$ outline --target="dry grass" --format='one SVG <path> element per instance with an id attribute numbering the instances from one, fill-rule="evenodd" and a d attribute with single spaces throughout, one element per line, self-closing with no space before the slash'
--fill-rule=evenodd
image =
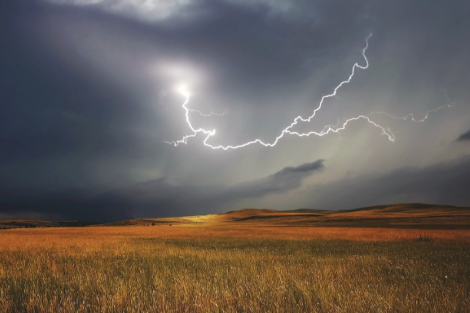
<path id="1" fill-rule="evenodd" d="M 412 204 L 402 204 L 378 206 L 353 210 L 341 211 L 324 211 L 304 209 L 299 211 L 284 211 L 252 209 L 247 209 L 220 214 L 197 216 L 191 216 L 175 218 L 143 219 L 138 219 L 116 222 L 109 225 L 124 226 L 134 225 L 143 226 L 152 224 L 163 225 L 171 224 L 176 225 L 210 225 L 231 224 L 230 227 L 236 224 L 243 224 L 263 226 L 298 226 L 319 227 L 392 228 L 425 229 L 463 229 L 470 230 L 470 208 L 440 205 Z"/>
<path id="2" fill-rule="evenodd" d="M 230 226 L 207 227 L 196 226 L 110 227 L 23 229 L 0 230 L 0 311 L 5 312 L 282 312 L 450 312 L 470 312 L 470 231 L 450 231 L 428 230 L 332 228 Z"/>

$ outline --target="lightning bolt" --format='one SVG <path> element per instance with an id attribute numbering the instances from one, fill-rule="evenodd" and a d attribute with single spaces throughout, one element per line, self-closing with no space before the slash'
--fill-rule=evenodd
<path id="1" fill-rule="evenodd" d="M 357 62 L 352 66 L 351 73 L 347 79 L 341 82 L 334 88 L 332 93 L 323 96 L 311 115 L 305 118 L 301 116 L 297 116 L 290 125 L 283 129 L 279 135 L 271 142 L 264 142 L 260 138 L 237 145 L 213 145 L 207 142 L 217 133 L 215 129 L 210 130 L 202 128 L 195 128 L 192 124 L 190 118 L 190 112 L 195 112 L 205 116 L 216 115 L 213 113 L 203 115 L 200 111 L 191 109 L 187 107 L 190 98 L 190 94 L 186 88 L 180 88 L 179 93 L 186 97 L 182 107 L 185 111 L 186 122 L 192 132 L 191 134 L 183 136 L 182 139 L 174 141 L 166 141 L 166 143 L 176 146 L 183 144 L 187 144 L 188 139 L 196 137 L 199 133 L 205 135 L 204 145 L 212 149 L 231 150 L 246 147 L 255 144 L 259 144 L 266 147 L 274 147 L 285 135 L 294 135 L 300 137 L 307 137 L 313 135 L 321 137 L 333 133 L 338 133 L 346 128 L 349 123 L 360 120 L 364 120 L 368 123 L 380 130 L 381 134 L 386 136 L 390 142 L 394 142 L 396 138 L 390 129 L 384 127 L 375 122 L 371 118 L 372 115 L 386 115 L 394 119 L 401 119 L 405 120 L 410 119 L 413 121 L 420 122 L 426 120 L 430 113 L 438 111 L 446 107 L 450 107 L 450 105 L 446 105 L 430 111 L 426 115 L 423 119 L 419 120 L 415 119 L 413 113 L 402 117 L 396 117 L 385 112 L 373 112 L 367 115 L 361 115 L 348 119 L 341 124 L 339 121 L 336 125 L 326 125 L 322 131 L 298 132 L 291 129 L 300 122 L 307 123 L 311 121 L 322 107 L 326 99 L 336 97 L 339 89 L 343 86 L 350 83 L 355 74 L 357 69 L 366 70 L 369 66 L 369 62 L 366 55 L 372 33 L 366 39 L 366 44 L 362 51 L 362 55 L 366 65 L 361 65 Z M 220 116 L 222 114 L 215 114 Z"/>
<path id="2" fill-rule="evenodd" d="M 205 117 L 218 116 L 223 117 L 227 112 L 227 110 L 221 113 L 211 112 L 207 114 L 201 112 L 201 111 L 194 109 L 188 109 L 190 112 L 194 112 L 199 114 L 201 116 Z"/>
<path id="3" fill-rule="evenodd" d="M 225 111 L 222 113 L 211 112 L 207 114 L 208 113 L 204 113 L 199 110 L 189 108 L 185 107 L 185 106 L 189 100 L 189 93 L 185 84 L 182 84 L 175 90 L 186 97 L 187 99 L 186 103 L 183 105 L 187 111 L 188 110 L 190 112 L 196 113 L 200 115 L 200 116 L 207 117 L 218 116 L 223 117 L 227 112 L 227 110 L 223 110 Z"/>
<path id="4" fill-rule="evenodd" d="M 390 114 L 386 112 L 380 112 L 382 111 L 374 112 L 371 113 L 367 116 L 378 115 L 385 115 L 393 119 L 398 120 L 403 120 L 405 121 L 410 120 L 414 122 L 419 122 L 419 123 L 423 122 L 427 120 L 431 114 L 439 111 L 443 109 L 450 108 L 456 106 L 455 102 L 449 99 L 446 89 L 444 92 L 449 103 L 428 111 L 425 113 L 424 117 L 420 119 L 416 118 L 415 117 L 413 113 L 408 114 L 402 117 L 398 117 Z"/>

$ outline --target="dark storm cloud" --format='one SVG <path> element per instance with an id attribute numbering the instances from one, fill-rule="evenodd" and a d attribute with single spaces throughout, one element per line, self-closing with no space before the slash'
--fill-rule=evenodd
<path id="1" fill-rule="evenodd" d="M 160 134 L 164 129 L 177 130 L 175 126 L 149 112 L 140 104 L 137 92 L 122 87 L 140 79 L 130 72 L 128 67 L 116 69 L 113 75 L 123 77 L 124 83 L 119 85 L 82 60 L 79 71 L 58 55 L 54 55 L 31 29 L 36 29 L 50 19 L 57 21 L 56 29 L 73 29 L 68 35 L 85 49 L 94 49 L 97 53 L 112 56 L 115 50 L 123 50 L 124 58 L 121 65 L 128 63 L 140 70 L 145 66 L 138 60 L 148 58 L 148 49 L 163 56 L 174 56 L 217 69 L 217 77 L 212 88 L 224 95 L 224 99 L 235 99 L 236 108 L 227 108 L 235 115 L 248 112 L 251 117 L 245 121 L 235 118 L 222 120 L 218 133 L 230 140 L 237 132 L 232 131 L 235 125 L 246 124 L 238 133 L 256 133 L 260 128 L 253 122 L 267 115 L 277 119 L 284 126 L 296 113 L 277 112 L 267 96 L 281 87 L 294 86 L 313 73 L 318 64 L 330 59 L 343 60 L 353 51 L 360 52 L 365 37 L 375 26 L 383 33 L 385 27 L 400 29 L 417 25 L 422 28 L 434 26 L 434 15 L 446 6 L 440 2 L 425 2 L 429 15 L 415 15 L 414 7 L 420 7 L 402 0 L 381 5 L 368 1 L 305 1 L 295 5 L 283 15 L 272 14 L 269 3 L 256 1 L 252 2 L 196 1 L 180 10 L 191 13 L 192 19 L 183 14 L 153 23 L 140 23 L 137 16 L 136 21 L 92 10 L 99 7 L 114 12 L 113 2 L 103 1 L 91 6 L 65 6 L 22 0 L 15 4 L 5 5 L 8 18 L 4 20 L 2 47 L 1 57 L 3 78 L 1 91 L 2 103 L 0 126 L 2 150 L 0 159 L 9 161 L 25 159 L 32 155 L 43 158 L 69 157 L 86 154 L 85 158 L 91 159 L 101 154 L 122 153 L 127 146 L 137 142 L 136 150 L 144 144 L 140 134 L 132 131 L 133 124 L 140 123 L 144 128 L 159 124 L 153 133 Z M 448 28 L 444 22 L 435 32 L 455 35 L 463 30 Z M 316 89 L 340 80 L 333 75 L 316 84 Z M 94 35 L 103 46 L 99 48 L 85 46 Z M 271 134 L 280 130 L 267 124 L 259 131 Z M 396 26 L 388 11 L 401 15 L 402 21 Z M 440 18 L 445 20 L 461 11 L 453 10 Z M 83 51 L 67 51 L 80 59 Z M 162 88 L 175 83 L 159 81 Z M 153 83 L 147 83 L 149 89 L 160 88 Z M 442 52 L 456 47 L 443 45 Z M 61 1 L 60 3 L 83 3 L 80 1 Z M 141 76 L 139 83 L 146 84 Z M 128 1 L 138 7 L 138 2 Z M 63 46 L 71 45 L 64 40 Z M 336 72 L 331 67 L 329 73 Z"/>
<path id="2" fill-rule="evenodd" d="M 310 72 L 311 63 L 305 63 L 320 45 L 327 45 L 332 37 L 317 29 L 312 36 L 308 31 L 329 22 L 290 19 L 271 17 L 267 4 L 250 5 L 215 1 L 198 1 L 188 9 L 203 13 L 188 20 L 172 19 L 153 24 L 146 24 L 93 10 L 89 7 L 58 6 L 38 1 L 21 0 L 2 4 L 2 27 L 0 34 L 1 51 L 0 112 L 0 160 L 4 174 L 19 185 L 44 184 L 42 176 L 62 174 L 45 183 L 85 185 L 93 178 L 84 177 L 84 168 L 91 168 L 109 160 L 117 160 L 121 169 L 132 167 L 136 157 L 149 154 L 149 146 L 155 147 L 151 140 L 162 142 L 179 129 L 141 103 L 142 89 L 128 87 L 138 85 L 149 90 L 170 88 L 175 82 L 148 82 L 145 77 L 139 77 L 147 64 L 149 52 L 164 57 L 173 56 L 218 69 L 214 89 L 222 92 L 227 99 L 237 99 L 238 110 L 252 110 L 245 104 L 255 104 L 260 110 L 265 105 L 255 98 L 277 84 L 292 85 Z M 120 64 L 111 70 L 111 77 L 83 56 L 93 51 L 92 55 L 104 55 L 106 59 L 112 58 L 116 51 L 122 52 Z M 153 159 L 165 154 L 165 149 L 153 148 Z M 243 122 L 236 119 L 222 122 L 228 126 Z M 100 46 L 87 46 L 95 35 Z M 360 38 L 364 33 L 360 31 L 347 41 Z M 350 16 L 342 25 L 355 21 Z M 147 138 L 146 132 L 155 134 L 153 138 Z M 327 8 L 319 8 L 317 14 L 321 14 Z M 253 118 L 259 117 L 259 112 L 253 112 Z M 54 39 L 60 32 L 64 38 Z M 59 40 L 59 45 L 53 46 L 54 40 Z M 28 168 L 26 176 L 22 170 Z M 248 132 L 253 127 L 245 127 Z"/>
<path id="3" fill-rule="evenodd" d="M 0 213 L 10 215 L 15 213 L 24 216 L 41 216 L 54 219 L 68 219 L 106 222 L 120 220 L 135 217 L 149 217 L 195 215 L 229 210 L 234 201 L 245 198 L 253 198 L 265 196 L 274 193 L 282 193 L 298 188 L 303 179 L 324 168 L 323 159 L 296 167 L 287 167 L 274 174 L 259 180 L 242 183 L 230 188 L 212 187 L 205 187 L 193 185 L 176 186 L 169 183 L 164 179 L 158 179 L 103 193 L 98 193 L 87 190 L 68 190 L 57 192 L 41 192 L 25 189 L 11 189 L 6 188 L 0 192 Z"/>
<path id="4" fill-rule="evenodd" d="M 369 50 L 372 65 L 365 76 L 360 72 L 343 112 L 333 105 L 325 108 L 339 116 L 376 110 L 375 105 L 386 103 L 382 90 L 389 90 L 394 113 L 420 112 L 441 105 L 421 100 L 437 93 L 441 98 L 443 87 L 461 103 L 468 103 L 467 76 L 470 70 L 468 2 L 394 0 L 390 1 L 195 1 L 164 18 L 143 10 L 143 2 L 121 0 L 136 6 L 115 16 L 115 1 L 98 1 L 91 5 L 57 5 L 43 1 L 16 0 L 0 2 L 0 212 L 37 212 L 68 219 L 113 220 L 139 216 L 167 216 L 231 210 L 238 199 L 257 199 L 302 187 L 302 180 L 324 167 L 321 160 L 298 167 L 285 167 L 285 161 L 297 156 L 297 149 L 275 148 L 266 152 L 254 149 L 219 153 L 202 152 L 196 140 L 187 146 L 175 148 L 162 143 L 186 132 L 179 98 L 168 96 L 162 100 L 155 95 L 170 94 L 178 80 L 161 75 L 153 80 L 148 77 L 149 68 L 171 62 L 196 65 L 208 73 L 209 82 L 202 86 L 191 105 L 212 104 L 216 110 L 231 112 L 225 119 L 203 120 L 216 126 L 219 139 L 234 143 L 260 136 L 274 136 L 298 114 L 310 114 L 314 103 L 348 75 L 353 63 L 362 60 L 360 54 L 367 34 L 373 33 Z M 447 167 L 453 177 L 439 166 L 422 169 L 407 168 L 405 164 L 392 164 L 403 169 L 380 179 L 368 172 L 364 181 L 350 180 L 335 184 L 345 192 L 339 198 L 332 187 L 320 197 L 326 206 L 348 208 L 405 194 L 404 185 L 427 199 L 434 193 L 439 201 L 465 201 L 465 196 L 455 178 L 459 169 L 466 173 L 462 163 Z M 298 164 L 324 156 L 313 145 Z M 234 177 L 232 181 L 242 182 L 231 187 L 221 184 L 212 189 L 206 185 Z M 346 157 L 354 163 L 362 154 L 352 148 Z M 193 185 L 170 183 L 187 179 L 185 172 L 191 172 Z M 451 188 L 445 188 L 433 175 L 445 176 Z M 357 196 L 370 185 L 370 194 L 361 200 Z M 82 4 L 80 0 L 56 2 Z M 265 178 L 257 180 L 248 179 L 242 175 Z M 413 106 L 423 102 L 425 107 Z"/>
<path id="5" fill-rule="evenodd" d="M 323 161 L 325 160 L 318 160 L 316 161 L 311 163 L 307 163 L 299 166 L 297 167 L 286 167 L 280 171 L 274 174 L 273 176 L 277 178 L 291 176 L 291 175 L 304 174 L 323 168 Z"/>
<path id="6" fill-rule="evenodd" d="M 457 141 L 470 141 L 470 130 L 462 134 L 458 137 Z"/>
<path id="7" fill-rule="evenodd" d="M 274 174 L 262 179 L 254 181 L 241 183 L 231 188 L 220 196 L 220 198 L 228 200 L 233 200 L 245 198 L 258 197 L 274 193 L 284 192 L 290 190 L 292 190 L 300 186 L 303 179 L 318 171 L 324 169 L 323 160 L 318 160 L 314 162 L 301 165 L 297 167 L 287 167 L 279 171 Z"/>
<path id="8" fill-rule="evenodd" d="M 466 206 L 470 205 L 469 189 L 470 183 L 470 155 L 464 158 L 423 168 L 401 168 L 384 175 L 362 176 L 352 179 L 346 178 L 338 182 L 318 186 L 312 191 L 316 195 L 313 207 L 332 210 L 347 209 L 383 204 L 415 202 L 438 204 L 452 204 Z"/>
<path id="9" fill-rule="evenodd" d="M 0 191 L 0 213 L 4 216 L 21 216 L 27 218 L 39 216 L 43 219 L 60 220 L 103 221 L 108 221 L 112 219 L 124 219 L 132 217 L 129 199 L 118 194 L 101 194 L 97 195 L 91 191 L 78 189 L 61 191 L 43 192 L 32 189 L 16 189 L 8 188 Z"/>
<path id="10" fill-rule="evenodd" d="M 0 73 L 0 172 L 5 180 L 19 186 L 30 185 L 49 186 L 94 184 L 89 177 L 92 168 L 103 160 L 107 163 L 116 159 L 121 160 L 119 166 L 125 169 L 128 159 L 138 157 L 152 143 L 144 142 L 144 135 L 138 125 L 149 121 L 156 124 L 159 120 L 147 107 L 135 104 L 140 102 L 135 92 L 131 92 L 125 85 L 117 84 L 88 64 L 83 64 L 78 68 L 59 56 L 50 52 L 50 43 L 43 43 L 35 31 L 42 28 L 47 16 L 61 16 L 85 24 L 89 19 L 91 24 L 101 21 L 109 26 L 114 20 L 92 12 L 59 8 L 30 1 L 20 1 L 1 3 L 0 14 Z"/>

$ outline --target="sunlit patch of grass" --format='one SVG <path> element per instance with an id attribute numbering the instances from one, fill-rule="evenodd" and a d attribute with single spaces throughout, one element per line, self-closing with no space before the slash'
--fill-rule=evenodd
<path id="1" fill-rule="evenodd" d="M 106 230 L 78 229 L 46 231 L 18 230 L 0 235 L 0 311 L 5 312 L 255 312 L 465 312 L 470 311 L 470 248 L 466 241 L 445 240 L 421 241 L 413 232 L 409 239 L 394 241 L 359 241 L 317 238 L 308 240 L 273 238 L 172 237 L 150 236 L 147 229 L 123 236 L 119 229 L 109 228 L 106 238 Z"/>

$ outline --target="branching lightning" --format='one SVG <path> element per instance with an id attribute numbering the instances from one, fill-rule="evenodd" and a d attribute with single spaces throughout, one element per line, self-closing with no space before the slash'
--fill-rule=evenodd
<path id="1" fill-rule="evenodd" d="M 207 114 L 201 112 L 201 111 L 193 109 L 187 109 L 191 112 L 194 112 L 199 114 L 201 116 L 205 117 L 218 116 L 223 117 L 227 112 L 227 110 L 226 110 L 221 113 L 211 112 Z"/>
<path id="2" fill-rule="evenodd" d="M 370 66 L 366 54 L 372 33 L 366 39 L 366 44 L 362 51 L 362 55 L 366 65 L 361 65 L 357 62 L 352 66 L 351 73 L 347 79 L 339 83 L 334 89 L 332 93 L 323 96 L 311 115 L 305 118 L 301 116 L 297 116 L 290 125 L 283 129 L 279 135 L 271 142 L 265 142 L 260 139 L 256 139 L 239 145 L 213 145 L 208 142 L 211 137 L 215 136 L 216 130 L 214 129 L 210 130 L 202 128 L 195 128 L 192 124 L 190 118 L 190 113 L 194 112 L 206 117 L 214 115 L 223 116 L 225 112 L 221 114 L 216 113 L 204 114 L 200 111 L 188 108 L 187 106 L 191 97 L 185 86 L 178 88 L 179 93 L 186 97 L 182 107 L 185 111 L 186 122 L 192 133 L 183 137 L 182 139 L 174 141 L 167 141 L 166 143 L 176 146 L 183 144 L 187 144 L 188 139 L 196 137 L 200 133 L 205 135 L 204 145 L 212 149 L 217 149 L 228 150 L 241 148 L 255 144 L 259 144 L 268 147 L 273 147 L 286 135 L 295 135 L 301 137 L 307 137 L 313 135 L 321 137 L 331 133 L 338 133 L 346 128 L 349 123 L 359 120 L 363 120 L 375 127 L 393 143 L 396 138 L 391 130 L 380 125 L 372 120 L 370 116 L 377 115 L 385 115 L 393 119 L 410 120 L 417 122 L 423 122 L 428 118 L 430 113 L 436 112 L 442 109 L 451 107 L 455 104 L 448 104 L 427 112 L 424 118 L 420 119 L 416 119 L 413 114 L 409 114 L 403 117 L 396 117 L 385 112 L 373 112 L 367 115 L 361 115 L 348 119 L 341 124 L 339 121 L 336 125 L 326 125 L 322 131 L 298 132 L 291 129 L 300 122 L 310 123 L 323 105 L 325 100 L 329 98 L 336 97 L 339 89 L 343 86 L 350 83 L 355 74 L 357 69 L 365 70 Z"/>
<path id="3" fill-rule="evenodd" d="M 380 112 L 373 112 L 368 115 L 368 116 L 377 115 L 385 115 L 393 119 L 398 120 L 403 120 L 405 121 L 410 120 L 414 122 L 423 122 L 427 120 L 431 114 L 439 111 L 443 109 L 450 108 L 454 107 L 456 104 L 451 100 L 449 98 L 447 94 L 446 90 L 444 90 L 446 97 L 449 101 L 449 102 L 451 102 L 426 112 L 423 118 L 419 119 L 415 118 L 414 114 L 412 113 L 406 115 L 402 117 L 397 117 L 388 113 L 379 111 Z"/>
<path id="4" fill-rule="evenodd" d="M 193 112 L 199 114 L 200 116 L 207 117 L 217 116 L 222 117 L 227 113 L 227 110 L 223 110 L 225 111 L 221 113 L 212 112 L 212 111 L 209 113 L 204 113 L 199 110 L 188 108 L 186 106 L 186 108 L 189 112 Z M 187 89 L 187 86 L 183 84 L 184 85 L 181 85 L 175 90 L 179 93 L 183 95 L 187 98 L 187 101 L 189 101 L 189 93 Z"/>

